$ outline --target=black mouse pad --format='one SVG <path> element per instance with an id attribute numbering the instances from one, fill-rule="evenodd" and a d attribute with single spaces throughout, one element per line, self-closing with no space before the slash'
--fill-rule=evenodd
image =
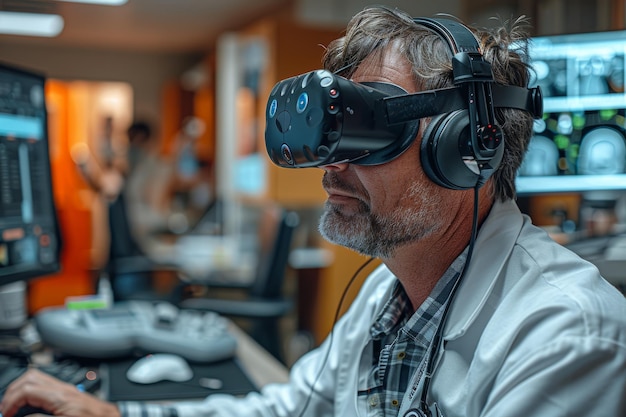
<path id="1" fill-rule="evenodd" d="M 170 400 L 201 399 L 213 393 L 226 393 L 236 395 L 243 395 L 252 391 L 256 391 L 257 387 L 253 384 L 236 359 L 231 359 L 207 364 L 203 363 L 190 363 L 194 373 L 193 379 L 185 382 L 175 382 L 163 381 L 151 384 L 139 384 L 129 381 L 126 376 L 126 372 L 137 359 L 107 362 L 108 374 L 103 379 L 103 388 L 108 401 L 147 401 Z M 201 386 L 199 382 L 200 378 L 212 378 L 221 381 L 221 388 L 208 388 Z"/>

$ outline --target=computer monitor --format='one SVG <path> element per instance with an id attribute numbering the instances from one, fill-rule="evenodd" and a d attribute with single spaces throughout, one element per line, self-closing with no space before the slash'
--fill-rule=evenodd
<path id="1" fill-rule="evenodd" d="M 625 75 L 624 71 L 626 51 L 626 31 L 615 31 L 580 34 L 571 34 L 533 38 L 529 44 L 529 55 L 535 78 L 533 85 L 541 85 L 544 96 L 544 118 L 535 122 L 534 134 L 517 179 L 518 194 L 602 191 L 626 190 L 626 94 L 624 90 Z"/>
<path id="2" fill-rule="evenodd" d="M 47 115 L 44 94 L 45 77 L 41 74 L 6 64 L 0 63 L 0 286 L 53 273 L 59 270 L 60 237 L 55 207 L 53 199 L 47 128 Z"/>

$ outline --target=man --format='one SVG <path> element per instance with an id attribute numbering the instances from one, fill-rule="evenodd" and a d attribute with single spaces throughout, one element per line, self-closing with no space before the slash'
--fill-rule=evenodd
<path id="1" fill-rule="evenodd" d="M 127 157 L 128 165 L 124 194 L 129 220 L 138 243 L 145 252 L 150 252 L 154 231 L 166 230 L 169 213 L 169 183 L 173 174 L 172 163 L 160 154 L 160 140 L 155 134 L 150 124 L 143 121 L 135 121 L 127 128 L 127 135 L 129 144 Z"/>
<path id="2" fill-rule="evenodd" d="M 623 297 L 598 275 L 598 270 L 555 243 L 520 213 L 514 202 L 514 178 L 531 135 L 532 114 L 522 110 L 498 108 L 497 113 L 504 136 L 504 152 L 492 176 L 484 163 L 473 187 L 442 186 L 432 176 L 433 167 L 425 168 L 422 153 L 431 151 L 421 142 L 432 135 L 435 121 L 424 117 L 408 145 L 380 163 L 364 164 L 370 154 L 366 152 L 362 159 L 340 158 L 321 164 L 324 174 L 323 185 L 329 195 L 319 229 L 329 240 L 381 259 L 384 264 L 369 277 L 347 313 L 338 322 L 327 340 L 292 366 L 290 383 L 271 385 L 242 399 L 221 395 L 210 396 L 202 403 L 168 407 L 119 404 L 120 415 L 239 416 L 405 416 L 438 415 L 448 417 L 497 416 L 618 416 L 626 413 L 626 307 Z M 323 60 L 326 68 L 358 83 L 375 82 L 393 83 L 410 93 L 452 85 L 451 53 L 439 34 L 399 12 L 377 7 L 367 9 L 352 18 L 345 36 L 330 45 Z M 50 381 L 38 382 L 39 374 L 30 373 L 9 390 L 1 407 L 6 417 L 26 401 L 65 416 L 119 415 L 114 405 L 98 402 L 65 386 L 59 387 Z M 477 34 L 485 60 L 491 63 L 496 84 L 526 86 L 529 74 L 520 57 L 508 47 L 520 37 L 515 27 L 509 35 L 504 31 Z M 270 106 L 271 121 L 288 136 L 287 119 Z M 294 144 L 281 145 L 283 161 L 299 164 Z M 474 240 L 473 223 L 480 231 Z M 319 149 L 322 160 L 328 148 Z"/>

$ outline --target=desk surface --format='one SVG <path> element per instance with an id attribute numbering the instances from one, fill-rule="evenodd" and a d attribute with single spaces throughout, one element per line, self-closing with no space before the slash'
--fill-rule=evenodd
<path id="1" fill-rule="evenodd" d="M 241 369 L 252 383 L 259 388 L 271 383 L 288 381 L 288 369 L 263 348 L 246 333 L 235 324 L 229 321 L 229 331 L 234 335 L 237 340 L 237 349 L 235 357 Z M 124 378 L 124 373 L 120 373 L 118 368 L 117 377 L 112 378 L 111 372 L 116 361 L 107 364 L 107 371 L 102 374 L 103 378 L 101 387 L 95 394 L 101 398 L 106 399 L 110 399 L 108 395 L 111 387 L 108 386 L 109 381 L 121 381 L 115 378 Z M 48 349 L 44 349 L 43 351 L 36 353 L 33 358 L 34 362 L 44 365 L 51 362 L 52 358 L 52 352 Z M 143 395 L 146 393 L 146 388 L 153 388 L 147 385 L 137 391 Z M 220 372 L 221 366 L 216 366 L 211 372 Z M 117 391 L 127 384 L 116 384 Z M 102 371 L 104 362 L 100 362 L 100 367 Z M 123 396 L 132 396 L 130 391 Z M 159 391 L 158 387 L 154 385 L 154 391 Z M 123 399 L 129 400 L 136 399 L 128 397 Z M 124 361 L 128 362 L 128 358 Z M 216 374 L 215 377 L 220 378 Z M 255 389 L 250 387 L 247 389 Z"/>
<path id="2" fill-rule="evenodd" d="M 229 322 L 229 330 L 237 340 L 237 350 L 234 360 L 219 361 L 215 363 L 190 363 L 193 370 L 193 376 L 191 380 L 183 382 L 177 382 L 163 381 L 147 385 L 131 383 L 126 377 L 126 373 L 135 360 L 124 358 L 104 363 L 99 367 L 102 371 L 102 383 L 100 397 L 112 401 L 147 401 L 151 402 L 200 400 L 213 393 L 228 393 L 234 395 L 244 395 L 249 392 L 260 388 L 269 383 L 287 381 L 288 373 L 286 368 L 233 323 Z M 200 382 L 204 379 L 213 379 L 220 381 L 219 387 L 209 388 Z"/>
<path id="3" fill-rule="evenodd" d="M 229 329 L 236 337 L 238 342 L 236 355 L 253 382 L 259 387 L 275 382 L 287 382 L 289 377 L 287 368 L 236 325 L 231 323 Z"/>

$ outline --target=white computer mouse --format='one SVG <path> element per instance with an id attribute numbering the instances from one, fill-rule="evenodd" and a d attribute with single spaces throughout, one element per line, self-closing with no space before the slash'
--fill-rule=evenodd
<path id="1" fill-rule="evenodd" d="M 189 381 L 193 376 L 193 371 L 185 359 L 178 355 L 165 353 L 158 353 L 148 355 L 136 361 L 128 370 L 126 374 L 129 381 L 141 384 L 149 384 L 161 381 L 169 381 L 180 382 Z"/>

